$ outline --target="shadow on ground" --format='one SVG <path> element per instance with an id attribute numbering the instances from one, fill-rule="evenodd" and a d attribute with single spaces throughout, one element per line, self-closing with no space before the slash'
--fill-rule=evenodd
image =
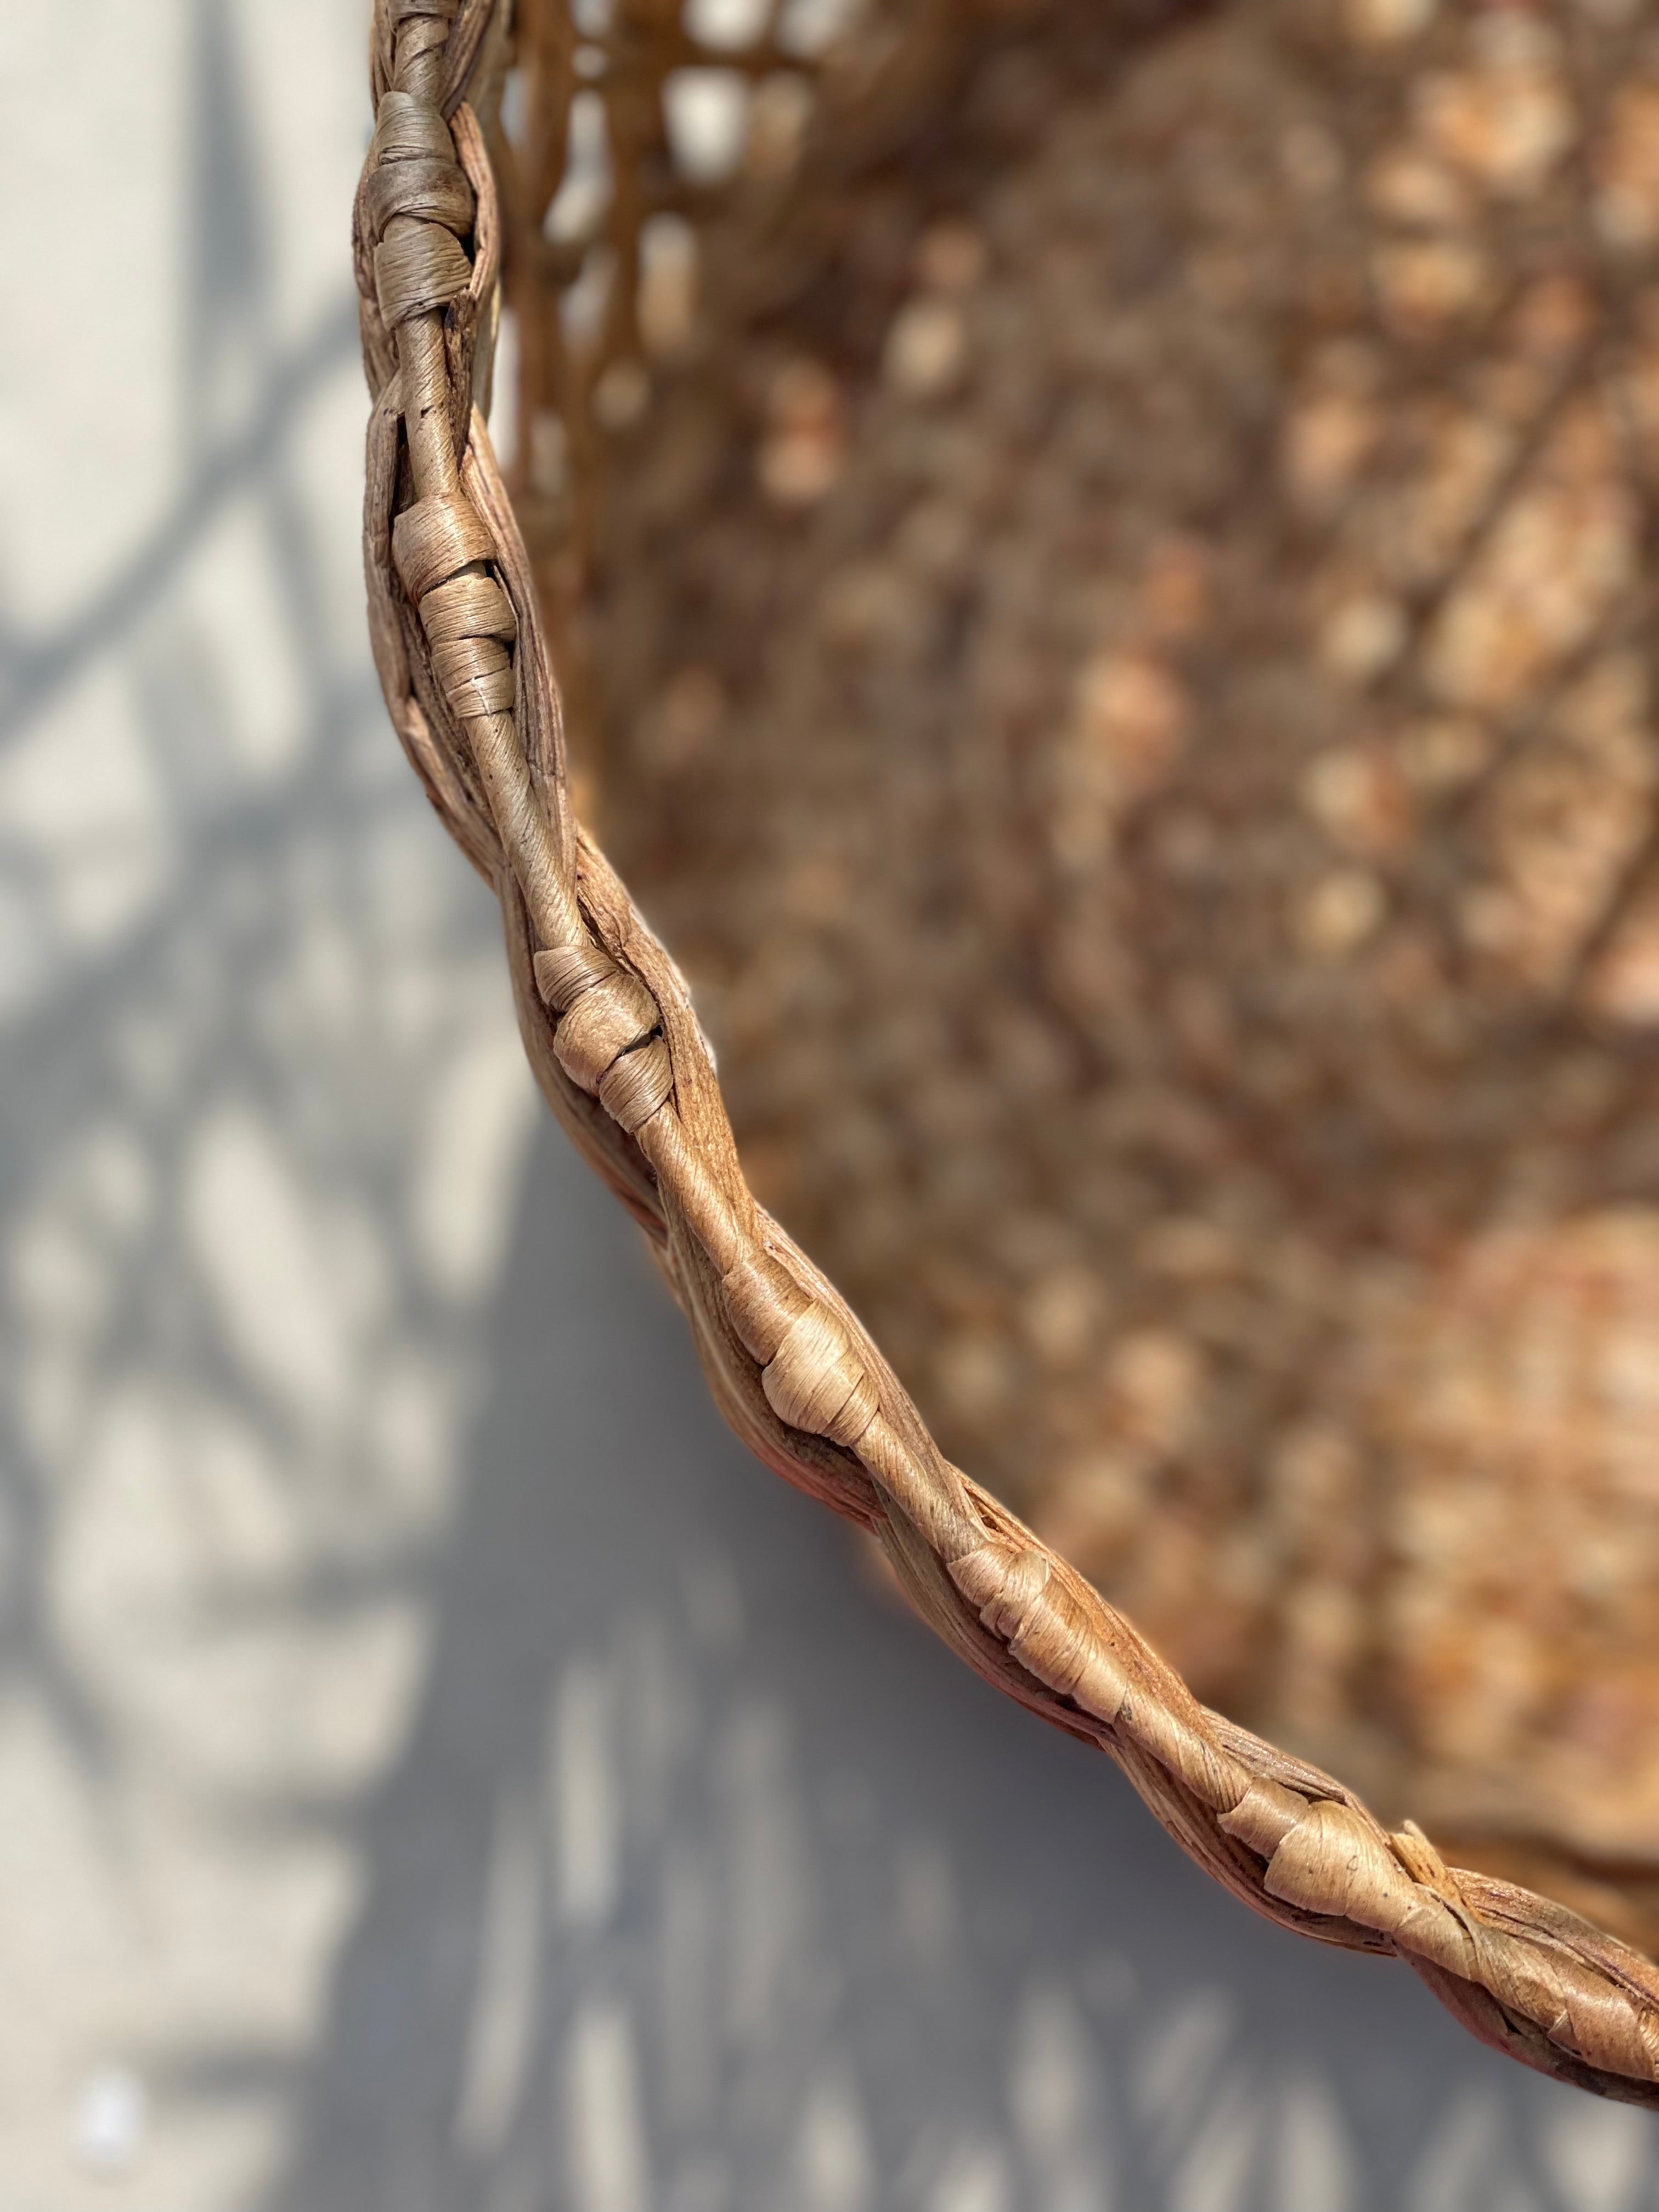
<path id="1" fill-rule="evenodd" d="M 276 2211 L 573 2207 L 573 2212 L 914 2206 L 934 2212 L 1170 2206 L 1193 2212 L 1331 2212 L 1366 2204 L 1474 2212 L 1548 2203 L 1553 2134 L 1598 2108 L 1525 2080 L 1464 2040 L 1403 1972 L 1290 1943 L 1198 1877 L 1104 1761 L 1006 1707 L 863 1578 L 843 1533 L 745 1458 L 707 1406 L 680 1324 L 629 1230 L 550 1133 L 538 1149 L 495 1331 L 494 1389 L 472 1443 L 464 1505 L 435 1583 L 433 1667 L 404 1759 L 365 1818 L 365 1905 L 346 1947 Z M 1562 2204 L 1637 2203 L 1607 2148 L 1570 2159 Z"/>

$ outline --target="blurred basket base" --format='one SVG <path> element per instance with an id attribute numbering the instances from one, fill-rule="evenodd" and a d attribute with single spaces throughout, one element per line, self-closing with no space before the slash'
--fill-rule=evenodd
<path id="1" fill-rule="evenodd" d="M 854 1298 L 950 1449 L 1072 1555 L 1216 1704 L 1334 1767 L 1385 1811 L 1431 1821 L 1477 1865 L 1538 1885 L 1642 1942 L 1659 1936 L 1659 913 L 1651 669 L 1659 423 L 1659 67 L 1644 8 L 1490 9 L 1417 0 L 1252 0 L 1208 16 L 1115 21 L 1066 7 L 878 15 L 809 72 L 757 67 L 732 178 L 611 238 L 629 313 L 571 309 L 583 278 L 515 290 L 526 361 L 538 314 L 568 349 L 562 422 L 522 410 L 517 493 L 562 635 L 579 746 L 617 855 L 696 987 L 753 1182 Z"/>

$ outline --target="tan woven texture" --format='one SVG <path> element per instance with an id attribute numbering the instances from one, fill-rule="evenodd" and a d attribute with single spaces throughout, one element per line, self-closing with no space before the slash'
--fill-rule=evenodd
<path id="1" fill-rule="evenodd" d="M 501 216 L 481 123 L 507 34 L 495 0 L 377 0 L 372 54 L 376 125 L 356 210 L 356 247 L 366 366 L 374 398 L 368 443 L 365 550 L 373 647 L 393 724 L 445 824 L 500 897 L 525 1048 L 554 1112 L 645 1229 L 688 1316 L 716 1398 L 735 1430 L 780 1474 L 873 1533 L 922 1614 L 985 1677 L 1046 1718 L 1107 1751 L 1188 1854 L 1257 1911 L 1303 1935 L 1405 1960 L 1481 2039 L 1551 2075 L 1626 2100 L 1659 2105 L 1659 1968 L 1547 1899 L 1447 1865 L 1417 1828 L 1389 1833 L 1342 1785 L 1203 1708 L 1145 1641 L 1078 1574 L 939 1453 L 905 1392 L 846 1304 L 744 1186 L 709 1054 L 681 978 L 570 810 L 559 704 L 531 569 L 483 422 L 496 306 Z"/>
<path id="2" fill-rule="evenodd" d="M 1578 0 L 1236 0 L 1201 12 L 1006 0 L 998 22 L 963 21 L 950 81 L 920 88 L 901 144 L 853 147 L 827 65 L 811 127 L 781 177 L 765 78 L 727 145 L 729 180 L 646 222 L 637 331 L 598 313 L 616 206 L 607 177 L 556 194 L 553 232 L 592 239 L 573 290 L 543 240 L 539 297 L 508 225 L 505 374 L 491 423 L 548 609 L 577 552 L 588 576 L 570 641 L 554 631 L 579 807 L 690 978 L 751 1186 L 852 1299 L 943 1445 L 1133 1620 L 1205 1701 L 1351 1783 L 1392 1826 L 1413 1814 L 1459 1863 L 1542 1890 L 1659 1957 L 1659 732 L 1655 715 L 1656 179 L 1630 166 L 1656 88 L 1652 0 L 1590 15 Z M 674 82 L 647 192 L 687 185 Z M 568 354 L 574 374 L 538 390 L 514 331 Z M 509 82 L 507 164 L 533 137 L 523 64 Z M 571 137 L 590 177 L 600 94 L 581 90 Z M 520 53 L 543 0 L 518 0 Z M 869 6 L 840 43 L 865 52 Z"/>

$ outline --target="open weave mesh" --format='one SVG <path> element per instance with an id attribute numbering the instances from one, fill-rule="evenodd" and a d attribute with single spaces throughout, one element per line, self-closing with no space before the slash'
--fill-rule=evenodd
<path id="1" fill-rule="evenodd" d="M 1010 36 L 1007 15 L 895 6 L 817 58 L 813 10 L 789 9 L 740 49 L 712 48 L 720 11 L 617 8 L 604 21 L 549 7 L 523 19 L 509 138 L 492 121 L 509 27 L 490 0 L 381 0 L 374 21 L 375 129 L 356 219 L 365 357 L 373 392 L 365 540 L 375 655 L 394 724 L 447 827 L 500 895 L 526 1050 L 553 1109 L 645 1228 L 686 1311 L 722 1410 L 770 1465 L 872 1532 L 922 1613 L 980 1671 L 1043 1717 L 1109 1751 L 1182 1846 L 1255 1909 L 1304 1934 L 1404 1959 L 1478 2035 L 1543 2070 L 1622 2098 L 1659 2102 L 1659 1971 L 1565 1908 L 1489 1875 L 1451 1868 L 1413 1824 L 1388 1831 L 1346 1788 L 1202 1706 L 1158 1653 L 1061 1558 L 947 1461 L 851 1309 L 750 1195 L 686 987 L 571 810 L 555 664 L 586 728 L 599 728 L 588 606 L 605 540 L 603 443 L 641 418 L 651 346 L 674 343 L 688 211 L 703 222 L 711 278 L 729 269 L 732 314 L 778 315 L 814 265 L 834 265 L 838 207 L 929 112 L 950 106 L 980 52 Z M 1083 696 L 1120 781 L 1079 793 L 1083 860 L 1124 799 L 1123 767 L 1169 750 L 1172 678 L 1144 648 L 1138 674 L 1108 669 Z M 762 455 L 763 483 L 787 505 L 820 495 L 838 437 L 836 391 L 805 363 L 787 363 Z M 516 284 L 563 293 L 556 323 L 520 292 L 518 444 L 528 551 L 483 428 L 503 234 Z M 755 82 L 749 185 L 724 200 L 698 180 L 686 85 L 710 69 Z M 947 380 L 950 319 L 934 299 L 898 345 L 895 378 L 917 392 Z M 602 103 L 612 163 L 608 190 L 572 164 L 584 88 Z M 1389 625 L 1373 591 L 1334 607 L 1338 669 Z M 1360 939 L 1367 893 L 1351 881 L 1306 919 L 1309 937 Z M 1316 459 L 1360 435 L 1344 422 L 1364 408 L 1333 364 L 1334 404 L 1308 441 Z M 1344 766 L 1315 809 L 1364 817 L 1374 778 L 1364 755 Z M 972 252 L 945 228 L 930 247 L 929 283 L 946 294 L 963 284 Z M 1409 299 L 1443 301 L 1456 272 L 1430 260 L 1406 288 Z M 1572 430 L 1567 475 L 1583 478 L 1585 435 L 1565 407 L 1534 447 Z M 1613 1232 L 1583 1267 L 1626 1265 Z M 796 166 L 816 163 L 811 195 L 787 191 Z M 538 566 L 550 609 L 551 653 L 535 586 Z"/>

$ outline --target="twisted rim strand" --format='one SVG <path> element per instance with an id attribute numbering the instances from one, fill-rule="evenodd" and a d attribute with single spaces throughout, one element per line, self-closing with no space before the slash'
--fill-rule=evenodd
<path id="1" fill-rule="evenodd" d="M 363 542 L 372 646 L 393 726 L 446 828 L 499 896 L 522 1040 L 539 1085 L 564 1127 L 643 1227 L 688 1317 L 716 1401 L 735 1431 L 779 1474 L 873 1533 L 925 1619 L 980 1674 L 1044 1718 L 1105 1750 L 1190 1856 L 1256 1911 L 1301 1935 L 1406 1961 L 1475 2036 L 1541 2072 L 1625 2101 L 1659 2106 L 1659 1967 L 1547 1899 L 1445 1863 L 1414 1824 L 1391 1833 L 1343 1785 L 1199 1705 L 1181 1679 L 1071 1566 L 944 1457 L 880 1352 L 835 1289 L 757 1203 L 744 1181 L 709 1053 L 683 978 L 570 811 L 560 709 L 528 562 L 482 418 L 498 307 L 501 221 L 479 116 L 505 58 L 505 12 L 495 0 L 375 0 L 371 51 L 375 127 L 355 209 L 354 251 L 370 411 Z"/>

